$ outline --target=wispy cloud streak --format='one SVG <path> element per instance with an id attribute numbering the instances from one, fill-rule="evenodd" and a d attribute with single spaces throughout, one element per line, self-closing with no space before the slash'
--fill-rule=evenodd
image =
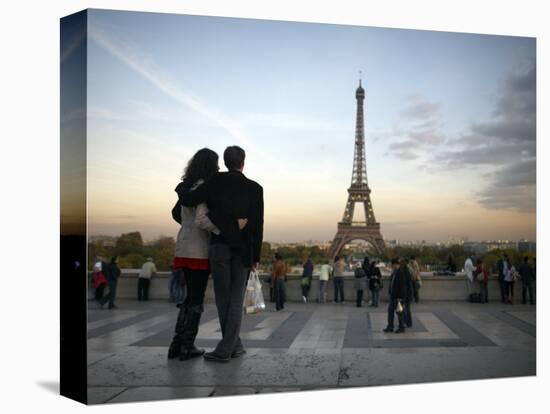
<path id="1" fill-rule="evenodd" d="M 253 145 L 241 128 L 237 122 L 225 114 L 211 108 L 205 103 L 179 88 L 164 76 L 160 67 L 153 62 L 150 58 L 139 54 L 134 46 L 108 35 L 97 26 L 92 26 L 89 31 L 89 37 L 99 45 L 148 81 L 169 97 L 173 99 L 180 104 L 189 108 L 213 122 L 223 129 L 240 144 L 252 150 Z"/>

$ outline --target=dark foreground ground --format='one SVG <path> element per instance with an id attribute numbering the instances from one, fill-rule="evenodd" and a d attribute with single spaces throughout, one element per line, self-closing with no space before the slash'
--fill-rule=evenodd
<path id="1" fill-rule="evenodd" d="M 189 361 L 167 360 L 166 355 L 177 313 L 174 304 L 157 301 L 146 302 L 120 301 L 116 310 L 102 310 L 90 301 L 88 347 L 88 403 L 103 403 L 264 393 L 361 386 L 431 382 L 536 375 L 536 350 L 535 307 L 527 305 L 474 304 L 451 302 L 428 302 L 413 306 L 414 328 L 400 335 L 382 333 L 386 320 L 385 303 L 379 309 L 357 308 L 351 304 L 314 304 L 288 303 L 285 310 L 276 313 L 270 303 L 264 313 L 244 316 L 241 338 L 248 352 L 245 356 L 225 364 L 209 363 L 201 358 Z M 214 304 L 207 304 L 196 345 L 210 349 L 215 345 L 220 335 Z"/>

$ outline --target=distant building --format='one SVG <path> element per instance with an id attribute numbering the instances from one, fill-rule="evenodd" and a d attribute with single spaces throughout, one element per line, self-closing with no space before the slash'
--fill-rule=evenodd
<path id="1" fill-rule="evenodd" d="M 536 242 L 534 241 L 524 240 L 520 240 L 517 245 L 517 248 L 519 252 L 524 253 L 536 253 Z"/>

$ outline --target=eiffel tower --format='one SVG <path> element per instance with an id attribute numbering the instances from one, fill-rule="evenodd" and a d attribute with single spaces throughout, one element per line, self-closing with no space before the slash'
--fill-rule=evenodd
<path id="1" fill-rule="evenodd" d="M 338 223 L 337 231 L 329 250 L 329 255 L 332 259 L 339 253 L 346 244 L 353 240 L 359 239 L 364 240 L 372 245 L 379 255 L 381 254 L 385 244 L 380 229 L 380 223 L 376 222 L 370 196 L 371 191 L 368 185 L 366 169 L 363 105 L 365 97 L 365 92 L 362 87 L 360 78 L 358 87 L 356 91 L 357 109 L 356 120 L 355 145 L 353 167 L 351 185 L 348 189 L 348 197 L 342 221 Z M 355 203 L 362 203 L 364 208 L 365 218 L 366 221 L 353 221 Z"/>

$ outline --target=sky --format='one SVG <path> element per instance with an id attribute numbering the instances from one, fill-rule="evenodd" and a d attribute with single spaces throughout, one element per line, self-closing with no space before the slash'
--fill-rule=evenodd
<path id="1" fill-rule="evenodd" d="M 355 94 L 360 71 L 365 92 L 365 129 L 367 172 L 375 215 L 385 239 L 445 241 L 450 237 L 466 237 L 471 240 L 535 238 L 536 126 L 536 42 L 531 38 L 179 15 L 91 10 L 88 15 L 87 171 L 89 232 L 93 235 L 140 231 L 147 240 L 163 235 L 175 236 L 178 228 L 169 213 L 176 199 L 174 190 L 190 157 L 199 149 L 207 146 L 218 153 L 223 171 L 222 153 L 227 145 L 239 145 L 247 151 L 244 174 L 263 185 L 265 202 L 265 240 L 279 242 L 332 239 L 344 211 L 352 169 L 356 105 Z"/>

